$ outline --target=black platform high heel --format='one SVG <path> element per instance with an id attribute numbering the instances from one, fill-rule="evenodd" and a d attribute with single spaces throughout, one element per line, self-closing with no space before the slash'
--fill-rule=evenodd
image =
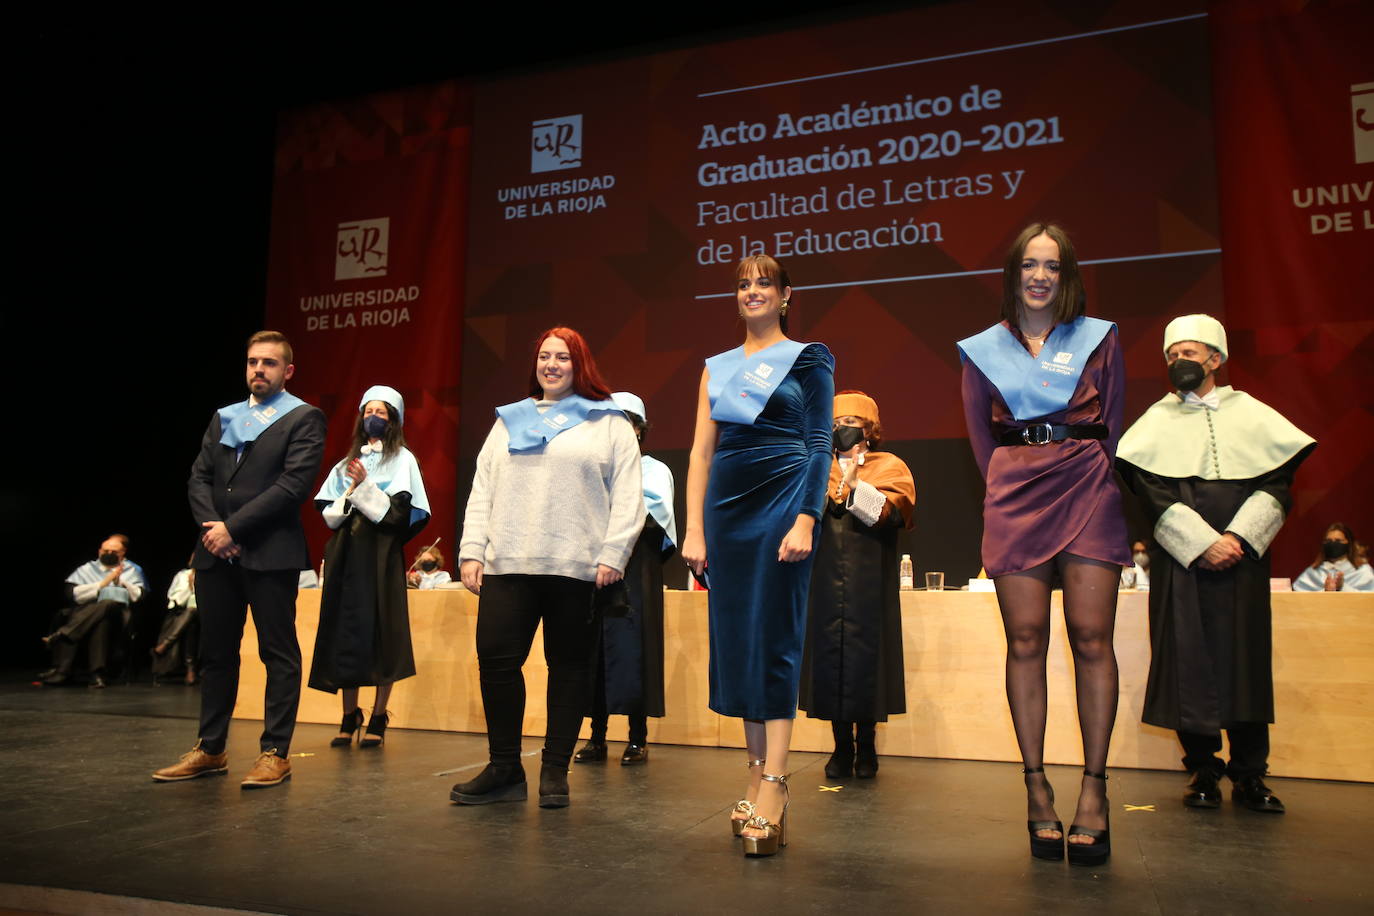
<path id="1" fill-rule="evenodd" d="M 365 734 L 360 739 L 359 746 L 365 748 L 379 747 L 383 742 L 390 715 L 389 711 L 384 710 L 379 713 L 375 711 L 370 716 Z"/>
<path id="2" fill-rule="evenodd" d="M 348 734 L 337 736 L 329 742 L 331 747 L 343 747 L 350 746 L 363 724 L 363 714 L 361 708 L 355 708 L 352 712 L 344 714 L 340 725 L 339 732 Z"/>
<path id="3" fill-rule="evenodd" d="M 1104 829 L 1082 827 L 1076 824 L 1071 826 L 1067 837 L 1079 836 L 1091 838 L 1095 841 L 1091 844 L 1067 843 L 1068 860 L 1071 865 L 1093 866 L 1102 864 L 1111 854 L 1110 835 L 1109 806 L 1104 792 L 1104 806 L 1106 810 L 1106 825 Z M 1104 773 L 1095 773 L 1085 769 L 1083 775 L 1105 781 L 1109 777 Z"/>
<path id="4" fill-rule="evenodd" d="M 1059 861 L 1063 859 L 1065 843 L 1062 822 L 1057 820 L 1027 820 L 1031 855 L 1039 859 Z M 1023 767 L 1022 774 L 1044 774 L 1043 765 L 1034 767 Z M 1053 830 L 1059 833 L 1059 837 L 1051 838 L 1039 836 L 1039 831 Z M 1053 805 L 1054 799 L 1053 789 L 1046 778 L 1046 787 L 1048 791 L 1050 804 Z"/>

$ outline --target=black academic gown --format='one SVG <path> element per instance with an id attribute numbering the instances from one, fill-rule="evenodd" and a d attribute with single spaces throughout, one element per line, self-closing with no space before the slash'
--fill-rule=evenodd
<path id="1" fill-rule="evenodd" d="M 335 532 L 325 548 L 325 563 L 319 625 L 309 681 L 310 688 L 332 693 L 344 688 L 389 684 L 416 674 L 408 614 L 403 545 L 423 527 L 429 516 L 412 527 L 409 493 L 390 496 L 391 507 L 380 523 L 373 523 L 355 508 Z M 316 500 L 317 508 L 324 509 L 330 501 Z"/>
<path id="2" fill-rule="evenodd" d="M 827 501 L 809 592 L 807 634 L 803 654 L 799 706 L 811 717 L 834 721 L 886 721 L 889 715 L 906 713 L 897 541 L 904 519 L 899 511 L 888 511 L 887 518 L 869 528 L 833 499 Z"/>
<path id="3" fill-rule="evenodd" d="M 658 717 L 665 715 L 664 682 L 664 628 L 663 565 L 676 550 L 671 546 L 664 548 L 664 531 L 651 516 L 646 516 L 646 521 L 624 572 L 631 612 L 624 616 L 603 618 L 602 629 L 607 714 Z"/>
<path id="4" fill-rule="evenodd" d="M 1145 723 L 1189 733 L 1215 734 L 1235 723 L 1272 723 L 1274 719 L 1269 555 L 1260 556 L 1246 543 L 1243 558 L 1235 565 L 1223 571 L 1207 571 L 1195 563 L 1186 569 L 1157 544 L 1151 548 L 1149 607 L 1152 656 L 1142 718 Z M 1258 490 L 1271 494 L 1287 512 L 1291 506 L 1290 489 L 1296 469 L 1315 446 L 1308 446 L 1279 468 L 1250 480 L 1211 480 L 1161 477 L 1118 458 L 1117 465 L 1128 485 L 1139 498 L 1151 525 L 1176 501 L 1195 510 L 1213 528 L 1222 533 L 1245 501 Z"/>

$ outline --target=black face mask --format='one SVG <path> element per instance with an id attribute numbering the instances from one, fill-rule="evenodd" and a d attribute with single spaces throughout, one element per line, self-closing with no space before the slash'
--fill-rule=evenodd
<path id="1" fill-rule="evenodd" d="M 384 418 L 375 414 L 365 418 L 363 424 L 363 429 L 366 436 L 370 439 L 380 439 L 384 437 L 388 426 L 388 421 Z"/>
<path id="2" fill-rule="evenodd" d="M 1178 390 L 1186 392 L 1195 390 L 1201 386 L 1207 375 L 1206 370 L 1202 363 L 1183 358 L 1179 358 L 1167 368 L 1171 384 Z"/>
<path id="3" fill-rule="evenodd" d="M 858 427 L 842 426 L 832 430 L 832 444 L 835 450 L 842 452 L 848 451 L 865 439 L 864 430 Z"/>
<path id="4" fill-rule="evenodd" d="M 104 552 L 99 555 L 99 562 L 105 567 L 112 568 L 120 564 L 120 558 L 118 554 L 113 552 Z"/>
<path id="5" fill-rule="evenodd" d="M 437 562 L 431 560 L 427 560 L 420 563 L 419 565 L 421 570 L 428 573 L 434 571 L 437 567 Z"/>
<path id="6" fill-rule="evenodd" d="M 1349 543 L 1333 539 L 1323 541 L 1323 553 L 1326 559 L 1332 561 L 1345 557 L 1349 551 Z"/>

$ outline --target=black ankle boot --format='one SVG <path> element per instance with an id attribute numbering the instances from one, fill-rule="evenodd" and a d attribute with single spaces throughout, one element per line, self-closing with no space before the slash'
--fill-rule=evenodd
<path id="1" fill-rule="evenodd" d="M 475 805 L 506 801 L 524 801 L 527 797 L 527 784 L 523 768 L 518 762 L 513 764 L 503 764 L 489 763 L 478 776 L 467 782 L 454 785 L 451 792 L 451 801 L 460 804 Z"/>
<path id="2" fill-rule="evenodd" d="M 842 721 L 834 721 L 831 726 L 835 744 L 835 749 L 825 766 L 824 771 L 826 778 L 831 780 L 847 778 L 853 775 L 855 754 L 852 722 Z"/>
<path id="3" fill-rule="evenodd" d="M 570 804 L 567 767 L 544 763 L 541 769 L 539 791 L 539 806 L 546 808 L 559 808 L 566 807 Z"/>
<path id="4" fill-rule="evenodd" d="M 856 723 L 856 741 L 857 749 L 855 758 L 854 773 L 857 778 L 874 778 L 879 768 L 875 745 L 876 735 L 876 728 L 875 723 L 869 722 Z"/>

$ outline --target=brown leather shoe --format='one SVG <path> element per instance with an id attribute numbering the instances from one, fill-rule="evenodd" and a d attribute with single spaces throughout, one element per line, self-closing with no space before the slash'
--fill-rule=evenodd
<path id="1" fill-rule="evenodd" d="M 192 750 L 183 755 L 178 763 L 155 771 L 152 775 L 153 780 L 163 782 L 187 780 L 209 775 L 223 775 L 227 773 L 227 752 L 216 754 L 210 754 L 204 751 L 199 740 Z"/>
<path id="2" fill-rule="evenodd" d="M 291 776 L 290 762 L 277 754 L 276 747 L 262 753 L 257 759 L 252 768 L 241 784 L 241 788 L 248 789 L 276 786 Z"/>

